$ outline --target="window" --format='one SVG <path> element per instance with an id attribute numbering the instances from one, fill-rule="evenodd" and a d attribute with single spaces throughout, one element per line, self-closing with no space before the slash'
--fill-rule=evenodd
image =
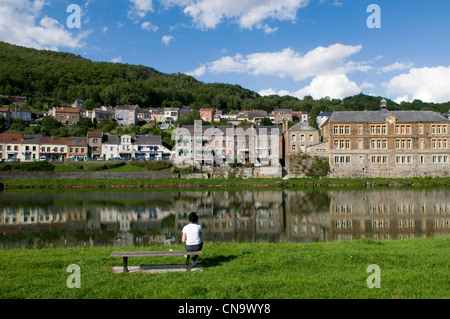
<path id="1" fill-rule="evenodd" d="M 313 135 L 309 135 L 309 141 L 312 142 L 314 141 Z"/>
<path id="2" fill-rule="evenodd" d="M 424 134 L 423 127 L 423 125 L 419 125 L 419 134 Z"/>
<path id="3" fill-rule="evenodd" d="M 295 151 L 296 149 L 296 145 L 292 145 L 292 151 Z"/>
<path id="4" fill-rule="evenodd" d="M 371 159 L 371 163 L 374 164 L 384 164 L 388 163 L 388 157 L 385 155 L 380 155 L 378 156 L 372 156 Z"/>
<path id="5" fill-rule="evenodd" d="M 371 148 L 374 149 L 387 149 L 387 140 L 383 140 L 379 139 L 381 140 L 371 140 Z"/>
<path id="6" fill-rule="evenodd" d="M 396 125 L 395 129 L 395 133 L 398 134 L 403 134 L 401 135 L 407 134 L 411 134 L 412 131 L 411 126 L 412 125 Z"/>
<path id="7" fill-rule="evenodd" d="M 412 157 L 413 156 L 396 156 L 396 163 L 399 164 L 411 164 L 413 162 Z"/>
<path id="8" fill-rule="evenodd" d="M 448 144 L 447 141 L 447 139 L 433 139 L 432 142 L 432 148 L 435 149 L 446 149 Z"/>
<path id="9" fill-rule="evenodd" d="M 334 162 L 336 163 L 334 164 L 351 164 L 351 157 L 349 156 L 335 156 Z"/>
<path id="10" fill-rule="evenodd" d="M 358 128 L 358 134 L 361 135 L 363 134 L 363 129 L 362 125 L 359 125 Z"/>
<path id="11" fill-rule="evenodd" d="M 436 155 L 432 157 L 433 163 L 440 163 L 438 164 L 444 163 L 448 163 L 448 156 L 444 155 L 446 156 L 439 155 L 439 156 Z"/>
<path id="12" fill-rule="evenodd" d="M 350 140 L 334 140 L 334 149 L 350 149 L 351 147 Z"/>

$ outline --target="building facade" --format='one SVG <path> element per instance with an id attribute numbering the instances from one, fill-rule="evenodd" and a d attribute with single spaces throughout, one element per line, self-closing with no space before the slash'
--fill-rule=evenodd
<path id="1" fill-rule="evenodd" d="M 40 158 L 44 157 L 48 160 L 64 161 L 67 159 L 68 149 L 68 145 L 69 137 L 57 137 L 43 136 L 41 140 L 40 149 Z"/>
<path id="2" fill-rule="evenodd" d="M 318 144 L 320 142 L 319 131 L 315 129 L 304 123 L 300 122 L 288 129 L 284 132 L 285 146 L 285 155 L 287 156 L 291 154 L 306 153 L 309 146 Z"/>
<path id="3" fill-rule="evenodd" d="M 97 131 L 88 131 L 87 135 L 88 145 L 88 153 L 89 157 L 91 157 L 95 159 L 102 156 L 102 146 L 103 132 Z"/>
<path id="4" fill-rule="evenodd" d="M 324 140 L 328 142 L 331 177 L 405 177 L 425 176 L 442 177 L 450 175 L 450 150 L 449 146 L 450 132 L 450 121 L 440 114 L 429 111 L 395 111 L 379 110 L 381 111 L 345 112 L 334 112 L 323 126 L 322 133 Z"/>
<path id="5" fill-rule="evenodd" d="M 73 160 L 86 160 L 88 156 L 88 142 L 87 137 L 69 137 L 68 140 L 68 159 Z"/>
<path id="6" fill-rule="evenodd" d="M 19 160 L 21 145 L 24 135 L 22 134 L 0 134 L 0 159 L 7 160 Z"/>
<path id="7" fill-rule="evenodd" d="M 282 138 L 278 126 L 217 126 L 188 125 L 184 126 L 179 126 L 174 133 L 176 143 L 173 149 L 173 158 L 174 164 L 179 166 L 192 165 L 200 166 L 207 165 L 226 165 L 232 163 L 279 166 L 282 153 Z"/>
<path id="8" fill-rule="evenodd" d="M 138 122 L 138 112 L 139 106 L 137 105 L 134 105 L 130 106 L 117 106 L 115 110 L 115 118 L 119 125 L 125 126 L 129 126 L 136 125 Z"/>
<path id="9" fill-rule="evenodd" d="M 59 108 L 58 107 L 54 107 L 51 111 L 51 116 L 52 116 L 59 122 L 63 125 L 65 126 L 69 126 L 73 124 L 76 124 L 80 119 L 80 110 L 76 108 L 67 107 L 63 107 Z"/>

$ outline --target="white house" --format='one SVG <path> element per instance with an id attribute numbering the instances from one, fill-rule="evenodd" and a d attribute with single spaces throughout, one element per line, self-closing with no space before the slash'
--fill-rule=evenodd
<path id="1" fill-rule="evenodd" d="M 109 160 L 113 159 L 118 158 L 120 157 L 119 153 L 120 141 L 120 136 L 114 135 L 105 135 L 103 136 L 102 147 L 102 156 L 105 160 Z"/>
<path id="2" fill-rule="evenodd" d="M 161 136 L 138 135 L 133 138 L 133 145 L 134 155 L 136 159 L 155 160 L 169 160 L 171 156 L 171 151 L 162 145 L 162 141 Z"/>

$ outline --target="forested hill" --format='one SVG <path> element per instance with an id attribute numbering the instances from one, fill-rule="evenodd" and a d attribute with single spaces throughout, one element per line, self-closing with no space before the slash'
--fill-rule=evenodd
<path id="1" fill-rule="evenodd" d="M 195 107 L 212 106 L 223 109 L 230 108 L 240 109 L 242 101 L 259 97 L 256 93 L 236 85 L 220 84 L 205 84 L 189 76 L 182 74 L 165 74 L 149 67 L 116 63 L 96 62 L 71 54 L 48 51 L 43 51 L 16 46 L 0 42 L 0 94 L 26 96 L 33 99 L 33 103 L 71 104 L 75 99 L 83 99 L 87 107 L 91 108 L 102 105 L 115 105 L 136 104 L 144 107 L 176 106 L 187 105 Z"/>
<path id="2" fill-rule="evenodd" d="M 189 106 L 195 110 L 203 107 L 214 108 L 228 112 L 246 109 L 262 109 L 270 112 L 274 109 L 283 108 L 311 112 L 313 116 L 322 111 L 355 110 L 369 110 L 378 109 L 381 98 L 361 94 L 342 99 L 333 99 L 325 98 L 316 100 L 306 96 L 303 100 L 287 96 L 261 96 L 257 93 L 237 85 L 217 83 L 204 83 L 184 74 L 165 74 L 150 67 L 117 63 L 95 62 L 72 54 L 26 48 L 0 42 L 0 95 L 28 97 L 28 106 L 33 109 L 46 111 L 48 106 L 69 105 L 76 99 L 84 99 L 86 108 L 91 109 L 104 105 L 114 106 L 118 105 L 137 104 L 142 107 Z M 388 99 L 388 109 L 394 110 L 407 109 L 419 110 L 424 109 L 434 110 L 443 113 L 450 109 L 450 103 L 437 104 L 418 101 L 399 105 Z M 8 104 L 2 98 L 0 104 Z"/>

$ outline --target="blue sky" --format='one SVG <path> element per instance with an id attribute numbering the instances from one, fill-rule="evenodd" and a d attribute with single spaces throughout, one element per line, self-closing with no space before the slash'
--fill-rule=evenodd
<path id="1" fill-rule="evenodd" d="M 360 93 L 386 97 L 398 102 L 419 99 L 430 102 L 450 102 L 450 19 L 450 1 L 445 0 L 187 0 L 0 0 L 0 41 L 29 47 L 75 53 L 94 61 L 116 62 L 149 66 L 166 73 L 186 73 L 205 83 L 216 82 L 236 84 L 263 94 L 293 95 L 300 98 L 304 96 L 342 98 Z M 80 28 L 69 28 L 67 20 L 73 12 L 66 12 L 70 4 L 77 4 L 81 10 Z M 376 12 L 367 10 L 372 3 L 379 6 L 380 28 L 370 28 L 367 21 Z"/>

